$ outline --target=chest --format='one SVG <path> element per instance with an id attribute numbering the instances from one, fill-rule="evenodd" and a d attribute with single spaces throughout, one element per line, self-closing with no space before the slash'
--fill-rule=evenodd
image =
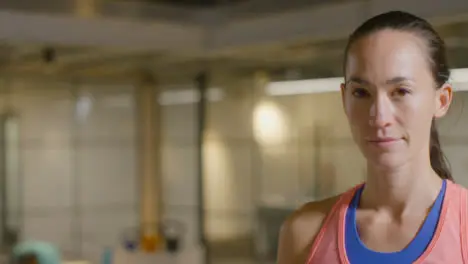
<path id="1" fill-rule="evenodd" d="M 362 243 L 368 248 L 374 251 L 381 252 L 397 252 L 404 249 L 414 240 L 426 218 L 426 214 L 415 215 L 409 216 L 403 219 L 396 219 L 384 216 L 374 215 L 367 213 L 356 213 L 356 229 Z"/>

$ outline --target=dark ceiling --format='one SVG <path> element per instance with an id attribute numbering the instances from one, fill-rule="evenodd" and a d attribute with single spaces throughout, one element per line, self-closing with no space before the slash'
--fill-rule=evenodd
<path id="1" fill-rule="evenodd" d="M 208 68 L 249 74 L 260 69 L 272 72 L 282 78 L 291 72 L 309 78 L 316 78 L 340 76 L 342 72 L 343 51 L 346 44 L 346 39 L 332 39 L 324 41 L 309 40 L 265 46 L 246 47 L 217 52 L 212 54 L 184 54 L 164 52 L 136 52 L 131 50 L 103 49 L 84 47 L 51 47 L 0 43 L 0 74 L 5 72 L 18 74 L 29 73 L 56 72 L 57 74 L 77 76 L 128 76 L 141 69 L 150 69 L 155 72 L 167 74 L 181 74 L 181 72 L 190 72 Z M 459 23 L 437 27 L 438 31 L 446 41 L 449 63 L 452 68 L 468 68 L 468 23 Z"/>
<path id="2" fill-rule="evenodd" d="M 252 1 L 250 0 L 126 0 L 129 1 L 138 1 L 150 3 L 161 3 L 165 4 L 182 6 L 201 7 L 210 7 L 224 5 L 233 4 L 243 2 Z"/>

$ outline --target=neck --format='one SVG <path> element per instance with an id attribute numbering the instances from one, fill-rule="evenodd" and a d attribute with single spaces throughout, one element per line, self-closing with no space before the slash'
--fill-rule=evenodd
<path id="1" fill-rule="evenodd" d="M 428 158 L 424 159 L 412 160 L 397 168 L 384 168 L 368 164 L 368 172 L 366 184 L 361 199 L 361 207 L 370 209 L 390 211 L 392 214 L 401 215 L 419 208 L 426 209 L 430 207 L 439 193 L 442 183 L 441 178 L 433 171 Z"/>

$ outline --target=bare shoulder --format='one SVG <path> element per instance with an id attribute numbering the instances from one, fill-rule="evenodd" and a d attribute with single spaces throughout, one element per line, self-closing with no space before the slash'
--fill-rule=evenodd
<path id="1" fill-rule="evenodd" d="M 311 246 L 323 223 L 326 217 L 340 196 L 335 196 L 324 200 L 311 202 L 304 205 L 288 217 L 281 227 L 278 251 L 278 264 L 288 264 L 305 263 Z"/>
<path id="2" fill-rule="evenodd" d="M 283 226 L 284 229 L 299 229 L 303 232 L 306 231 L 302 228 L 309 227 L 305 229 L 312 231 L 313 227 L 318 225 L 318 228 L 320 228 L 323 221 L 330 211 L 337 200 L 340 196 L 335 196 L 323 200 L 311 202 L 305 204 L 288 217 Z"/>

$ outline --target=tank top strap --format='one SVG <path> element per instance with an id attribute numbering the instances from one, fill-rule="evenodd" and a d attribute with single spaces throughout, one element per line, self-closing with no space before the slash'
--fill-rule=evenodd
<path id="1" fill-rule="evenodd" d="M 320 243 L 324 236 L 330 228 L 333 229 L 337 229 L 340 218 L 341 212 L 348 207 L 355 194 L 358 190 L 360 188 L 365 184 L 361 183 L 341 194 L 325 218 L 322 225 L 313 242 L 309 255 L 308 259 L 306 263 L 310 263 L 319 248 L 321 243 Z"/>
<path id="2" fill-rule="evenodd" d="M 462 251 L 462 255 L 464 263 L 468 263 L 468 225 L 467 221 L 468 215 L 468 194 L 466 189 L 454 184 L 452 185 L 457 186 L 458 191 L 459 195 L 460 215 L 460 236 Z"/>

